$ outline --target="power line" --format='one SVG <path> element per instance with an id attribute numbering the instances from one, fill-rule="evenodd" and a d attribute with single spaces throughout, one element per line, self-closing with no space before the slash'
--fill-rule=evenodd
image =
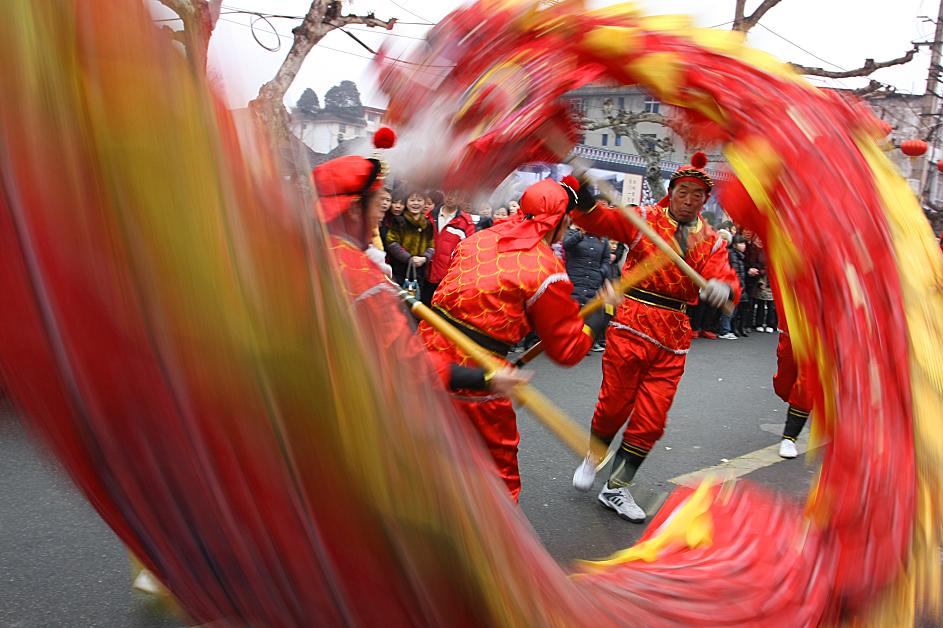
<path id="1" fill-rule="evenodd" d="M 435 76 L 442 76 L 441 72 L 430 71 L 431 68 L 441 68 L 450 69 L 456 67 L 453 65 L 426 65 L 398 59 L 387 58 L 388 61 L 394 64 L 401 64 L 415 66 L 415 71 L 423 72 Z M 365 59 L 373 60 L 376 55 L 366 55 L 333 47 L 320 43 L 315 46 L 315 49 L 324 49 Z M 254 29 L 253 25 L 249 25 L 221 17 L 218 20 L 246 28 Z M 274 29 L 271 33 L 282 39 L 293 41 L 293 37 L 281 33 Z M 263 48 L 270 49 L 264 45 Z"/>
<path id="2" fill-rule="evenodd" d="M 426 25 L 433 26 L 435 25 L 435 23 L 411 11 L 393 0 L 387 0 L 392 4 L 409 14 L 421 20 L 424 20 Z"/>

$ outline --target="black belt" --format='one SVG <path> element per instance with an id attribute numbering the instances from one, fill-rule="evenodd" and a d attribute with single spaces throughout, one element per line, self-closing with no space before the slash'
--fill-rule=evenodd
<path id="1" fill-rule="evenodd" d="M 493 353 L 503 357 L 507 356 L 513 346 L 492 337 L 484 333 L 462 323 L 440 308 L 436 306 L 434 309 L 450 323 L 468 337 L 484 348 Z"/>
<path id="2" fill-rule="evenodd" d="M 634 288 L 625 293 L 626 296 L 640 302 L 657 307 L 685 313 L 687 308 L 687 303 L 681 300 L 645 290 Z"/>

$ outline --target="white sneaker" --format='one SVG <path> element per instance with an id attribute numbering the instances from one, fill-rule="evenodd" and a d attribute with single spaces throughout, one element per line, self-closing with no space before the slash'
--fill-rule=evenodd
<path id="1" fill-rule="evenodd" d="M 146 593 L 154 595 L 158 595 L 162 592 L 163 588 L 160 582 L 146 569 L 142 569 L 133 582 L 133 588 Z"/>
<path id="2" fill-rule="evenodd" d="M 793 459 L 799 455 L 794 441 L 786 438 L 785 438 L 780 442 L 779 453 L 780 458 Z"/>
<path id="3" fill-rule="evenodd" d="M 765 332 L 768 333 L 773 333 L 774 331 L 775 330 L 771 327 L 767 326 L 766 328 L 765 326 Z"/>
<path id="4" fill-rule="evenodd" d="M 644 522 L 646 518 L 646 514 L 636 503 L 633 497 L 627 488 L 623 487 L 610 489 L 605 484 L 598 496 L 598 501 L 605 507 L 616 512 L 622 518 L 634 523 L 640 523 Z"/>
<path id="5" fill-rule="evenodd" d="M 596 475 L 596 464 L 594 459 L 588 452 L 584 459 L 574 472 L 572 483 L 577 490 L 583 491 L 587 491 L 592 488 Z"/>
<path id="6" fill-rule="evenodd" d="M 720 339 L 733 340 L 739 339 L 736 335 L 731 332 L 726 333 L 719 336 Z"/>
<path id="7" fill-rule="evenodd" d="M 754 329 L 758 332 L 764 332 L 764 327 L 762 326 L 758 326 Z"/>

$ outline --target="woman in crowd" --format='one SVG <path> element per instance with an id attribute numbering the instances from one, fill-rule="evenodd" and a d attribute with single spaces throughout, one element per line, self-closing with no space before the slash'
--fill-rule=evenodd
<path id="1" fill-rule="evenodd" d="M 582 307 L 596 295 L 610 275 L 610 249 L 608 239 L 592 235 L 579 228 L 572 228 L 564 235 L 562 247 L 565 252 L 565 264 L 567 273 L 573 285 L 571 296 Z M 592 347 L 592 351 L 602 351 L 603 347 L 597 340 Z"/>
<path id="2" fill-rule="evenodd" d="M 407 274 L 415 275 L 421 286 L 425 279 L 425 265 L 433 257 L 433 228 L 425 214 L 425 206 L 426 194 L 422 191 L 414 190 L 409 193 L 406 199 L 406 209 L 402 216 L 403 220 L 401 224 L 394 224 L 388 232 L 388 254 L 391 260 L 399 263 L 393 267 L 394 279 L 400 286 L 405 282 Z"/>

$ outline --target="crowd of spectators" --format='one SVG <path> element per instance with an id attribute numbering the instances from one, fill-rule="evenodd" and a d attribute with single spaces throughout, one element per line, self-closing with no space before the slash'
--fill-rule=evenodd
<path id="1" fill-rule="evenodd" d="M 474 208 L 465 196 L 459 193 L 411 189 L 392 191 L 382 191 L 384 215 L 379 226 L 379 233 L 394 280 L 400 285 L 410 284 L 424 304 L 429 305 L 436 287 L 444 276 L 453 252 L 460 242 L 477 231 L 489 228 L 506 220 L 517 220 L 520 207 L 518 200 L 510 199 L 496 207 L 485 202 Z M 689 311 L 693 338 L 734 340 L 748 336 L 751 332 L 774 333 L 779 330 L 763 242 L 757 235 L 727 222 L 715 226 L 727 244 L 730 262 L 741 282 L 742 299 L 733 313 L 728 315 L 703 303 L 690 304 Z M 627 249 L 625 244 L 594 236 L 574 226 L 554 249 L 565 265 L 574 287 L 572 297 L 582 306 L 596 294 L 606 280 L 616 280 L 619 276 Z M 606 343 L 603 339 L 593 347 L 593 351 L 603 351 Z M 523 344 L 523 349 L 537 341 L 536 337 L 528 337 Z"/>

